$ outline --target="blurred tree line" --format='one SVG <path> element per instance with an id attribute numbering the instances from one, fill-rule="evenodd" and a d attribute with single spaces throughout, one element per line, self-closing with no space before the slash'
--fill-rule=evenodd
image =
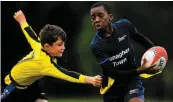
<path id="1" fill-rule="evenodd" d="M 2 2 L 1 5 L 1 25 L 2 47 L 1 45 L 2 65 L 1 72 L 2 70 L 1 79 L 2 86 L 4 86 L 3 80 L 5 76 L 11 69 L 14 64 L 20 59 L 30 51 L 31 49 L 25 38 L 22 33 L 18 25 L 13 18 L 13 13 L 20 9 L 26 14 L 27 20 L 36 32 L 38 34 L 40 30 L 44 25 L 48 23 L 57 25 L 61 27 L 66 31 L 68 39 L 66 43 L 66 50 L 63 57 L 59 59 L 61 65 L 65 68 L 70 70 L 74 70 L 80 72 L 84 74 L 91 75 L 101 74 L 101 68 L 97 64 L 91 52 L 90 47 L 90 43 L 95 32 L 90 20 L 90 8 L 94 2 L 78 1 L 79 2 L 53 1 L 49 2 L 45 1 L 39 2 L 28 1 L 24 1 L 16 2 L 12 1 L 10 2 Z M 163 46 L 167 50 L 168 54 L 169 60 L 165 69 L 163 73 L 150 79 L 144 80 L 144 85 L 146 89 L 146 96 L 157 98 L 173 98 L 173 74 L 172 76 L 173 68 L 173 48 L 172 44 L 173 34 L 173 2 L 136 1 L 111 1 L 107 4 L 111 7 L 114 17 L 114 21 L 121 19 L 128 19 L 138 30 L 140 32 L 147 37 L 156 45 Z M 67 82 L 53 78 L 49 77 L 45 77 L 39 81 L 39 85 L 51 96 L 84 95 L 99 95 L 99 89 L 93 87 L 89 85 L 83 85 L 72 83 Z M 136 56 L 139 66 L 141 57 L 146 50 L 138 44 L 132 40 L 134 47 Z"/>

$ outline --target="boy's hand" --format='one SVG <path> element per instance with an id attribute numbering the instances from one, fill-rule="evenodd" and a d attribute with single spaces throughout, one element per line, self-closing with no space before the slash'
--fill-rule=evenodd
<path id="1" fill-rule="evenodd" d="M 28 23 L 27 22 L 25 16 L 21 10 L 20 10 L 16 12 L 15 11 L 14 18 L 20 25 Z"/>
<path id="2" fill-rule="evenodd" d="M 102 83 L 102 79 L 100 75 L 97 75 L 93 77 L 89 76 L 86 76 L 86 80 L 85 78 L 86 83 L 92 84 L 92 85 L 97 87 L 101 87 Z"/>
<path id="3" fill-rule="evenodd" d="M 144 61 L 142 65 L 138 68 L 137 67 L 137 72 L 140 74 L 145 73 L 150 74 L 154 74 L 158 72 L 159 72 L 159 68 L 153 68 L 157 65 L 153 65 L 149 67 L 146 67 L 147 60 L 145 58 Z"/>

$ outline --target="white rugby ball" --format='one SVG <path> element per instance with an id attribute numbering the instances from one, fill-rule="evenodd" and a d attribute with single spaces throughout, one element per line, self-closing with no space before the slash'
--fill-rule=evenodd
<path id="1" fill-rule="evenodd" d="M 156 64 L 157 65 L 153 68 L 160 68 L 158 69 L 163 70 L 165 67 L 168 60 L 168 56 L 166 51 L 163 47 L 159 46 L 154 46 L 156 47 L 153 47 L 147 50 L 144 54 L 141 60 L 141 64 L 142 66 L 143 62 L 145 58 L 147 62 L 145 65 L 147 67 L 149 67 Z"/>

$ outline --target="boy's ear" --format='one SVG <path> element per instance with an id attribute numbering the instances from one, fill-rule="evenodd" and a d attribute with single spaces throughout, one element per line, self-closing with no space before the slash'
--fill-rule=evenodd
<path id="1" fill-rule="evenodd" d="M 49 49 L 50 45 L 46 43 L 45 43 L 43 47 L 45 48 L 43 49 Z"/>
<path id="2" fill-rule="evenodd" d="M 114 20 L 113 19 L 113 15 L 111 13 L 110 15 L 110 21 Z"/>

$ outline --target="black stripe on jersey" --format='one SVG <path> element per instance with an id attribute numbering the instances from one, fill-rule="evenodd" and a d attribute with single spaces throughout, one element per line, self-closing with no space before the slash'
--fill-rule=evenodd
<path id="1" fill-rule="evenodd" d="M 54 62 L 52 58 L 51 59 L 51 64 L 52 62 L 54 66 L 60 71 L 65 74 L 74 78 L 79 79 L 80 73 L 78 73 L 74 71 L 69 71 L 63 68 Z"/>
<path id="2" fill-rule="evenodd" d="M 37 35 L 35 33 L 32 29 L 31 27 L 27 27 L 25 28 L 24 28 L 31 38 L 35 40 L 36 42 L 40 42 L 38 39 Z"/>
<path id="3" fill-rule="evenodd" d="M 50 58 L 51 57 L 48 52 L 47 52 L 43 49 L 41 49 L 42 51 L 46 53 L 46 56 L 47 54 Z"/>

